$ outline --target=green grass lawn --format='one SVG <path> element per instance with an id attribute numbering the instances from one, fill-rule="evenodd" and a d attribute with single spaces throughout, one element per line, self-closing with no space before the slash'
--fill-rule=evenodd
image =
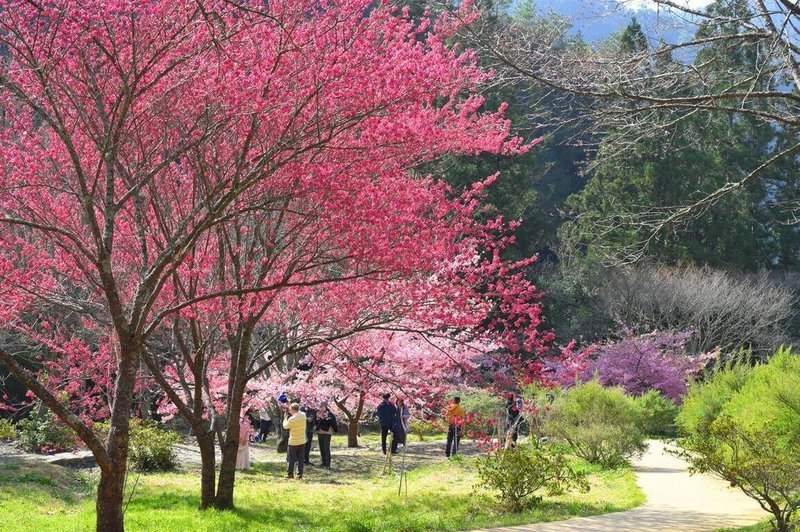
<path id="1" fill-rule="evenodd" d="M 580 465 L 591 472 L 591 492 L 584 494 L 566 495 L 549 499 L 530 512 L 510 514 L 498 509 L 490 494 L 475 490 L 476 476 L 473 457 L 443 462 L 438 447 L 408 460 L 413 469 L 408 476 L 408 497 L 397 495 L 398 479 L 396 474 L 382 475 L 383 458 L 373 451 L 360 451 L 334 455 L 334 473 L 310 467 L 303 481 L 284 481 L 284 464 L 277 455 L 273 461 L 258 461 L 250 472 L 237 474 L 236 510 L 231 512 L 197 511 L 199 480 L 197 471 L 187 470 L 174 473 L 143 474 L 137 479 L 135 474 L 129 478 L 127 492 L 136 484 L 136 489 L 126 513 L 127 530 L 169 531 L 312 530 L 355 531 L 386 530 L 456 530 L 556 520 L 628 509 L 645 501 L 629 469 L 604 472 L 585 464 Z M 46 464 L 20 462 L 0 464 L 0 527 L 5 531 L 57 531 L 94 530 L 94 491 L 97 479 L 96 472 L 78 472 Z"/>

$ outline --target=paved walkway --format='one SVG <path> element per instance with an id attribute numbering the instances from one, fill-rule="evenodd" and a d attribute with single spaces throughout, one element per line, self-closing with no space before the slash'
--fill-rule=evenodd
<path id="1" fill-rule="evenodd" d="M 659 441 L 650 441 L 648 450 L 634 465 L 638 484 L 647 497 L 646 504 L 631 510 L 603 515 L 543 524 L 491 529 L 495 532 L 555 532 L 570 531 L 593 532 L 624 532 L 677 531 L 684 532 L 707 531 L 751 525 L 769 517 L 756 502 L 742 494 L 740 490 L 729 487 L 728 482 L 706 475 L 689 475 L 686 462 L 664 452 L 665 444 Z"/>

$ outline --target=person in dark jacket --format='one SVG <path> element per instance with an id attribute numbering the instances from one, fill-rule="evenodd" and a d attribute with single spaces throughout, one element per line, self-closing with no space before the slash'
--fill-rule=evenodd
<path id="1" fill-rule="evenodd" d="M 518 438 L 520 425 L 522 421 L 520 415 L 521 399 L 515 402 L 513 395 L 507 399 L 506 409 L 507 413 L 506 420 L 506 426 L 507 440 L 506 447 L 511 448 L 516 446 Z"/>
<path id="2" fill-rule="evenodd" d="M 309 465 L 313 465 L 310 460 L 310 456 L 313 440 L 314 433 L 316 425 L 317 411 L 311 407 L 305 406 L 300 409 L 306 416 L 306 440 L 304 458 L 304 464 Z"/>
<path id="3" fill-rule="evenodd" d="M 327 469 L 331 469 L 331 454 L 330 447 L 332 435 L 338 432 L 338 423 L 333 413 L 329 410 L 327 400 L 321 404 L 324 410 L 317 420 L 316 425 L 317 435 L 321 457 L 322 467 Z"/>
<path id="4" fill-rule="evenodd" d="M 382 451 L 385 456 L 387 451 L 386 440 L 388 434 L 391 430 L 393 434 L 391 449 L 392 455 L 397 453 L 398 438 L 393 428 L 397 417 L 397 408 L 389 400 L 391 395 L 387 393 L 382 396 L 383 400 L 377 408 L 377 413 L 379 422 L 381 429 L 381 439 Z"/>

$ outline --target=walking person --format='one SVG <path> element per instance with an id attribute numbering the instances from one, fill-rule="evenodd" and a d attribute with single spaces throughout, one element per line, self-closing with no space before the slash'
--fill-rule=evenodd
<path id="1" fill-rule="evenodd" d="M 236 470 L 244 471 L 249 470 L 250 466 L 249 447 L 249 440 L 252 433 L 252 426 L 246 414 L 243 414 L 240 419 L 239 432 L 239 443 L 237 451 L 236 465 L 235 466 Z"/>
<path id="2" fill-rule="evenodd" d="M 317 420 L 316 428 L 318 441 L 322 464 L 322 468 L 331 469 L 331 439 L 333 434 L 338 432 L 338 423 L 334 415 L 328 407 L 328 401 L 322 403 L 323 411 Z"/>
<path id="3" fill-rule="evenodd" d="M 446 456 L 448 459 L 452 455 L 456 455 L 459 449 L 462 427 L 465 421 L 465 413 L 462 407 L 460 406 L 461 398 L 457 396 L 452 399 L 447 408 L 445 415 L 445 420 L 448 426 L 446 449 Z"/>
<path id="4" fill-rule="evenodd" d="M 381 441 L 382 451 L 385 456 L 387 449 L 386 441 L 388 433 L 392 430 L 393 434 L 391 449 L 392 454 L 396 454 L 397 450 L 397 438 L 393 429 L 397 413 L 397 408 L 389 400 L 391 396 L 388 392 L 382 396 L 383 400 L 377 408 L 377 412 L 379 423 L 381 430 Z"/>
<path id="5" fill-rule="evenodd" d="M 305 413 L 301 412 L 299 403 L 292 403 L 285 415 L 282 426 L 288 431 L 288 439 L 287 454 L 288 461 L 286 478 L 290 479 L 294 478 L 295 462 L 297 466 L 298 473 L 297 478 L 302 480 L 304 465 L 304 456 L 306 441 L 306 423 L 307 419 Z"/>
<path id="6" fill-rule="evenodd" d="M 317 418 L 317 411 L 311 407 L 305 406 L 300 409 L 306 416 L 306 441 L 303 460 L 306 465 L 314 465 L 310 460 L 310 455 L 312 447 Z"/>
<path id="7" fill-rule="evenodd" d="M 399 444 L 406 445 L 410 415 L 410 411 L 401 397 L 397 397 L 396 404 L 397 413 L 395 421 L 395 437 L 398 443 Z"/>

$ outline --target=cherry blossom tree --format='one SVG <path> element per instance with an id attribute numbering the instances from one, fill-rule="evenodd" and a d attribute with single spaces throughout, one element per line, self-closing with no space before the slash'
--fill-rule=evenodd
<path id="1" fill-rule="evenodd" d="M 175 315 L 222 310 L 231 364 L 228 420 L 237 418 L 246 381 L 258 373 L 246 372 L 254 329 L 280 299 L 276 294 L 293 287 L 294 299 L 322 296 L 317 287 L 327 278 L 351 277 L 366 299 L 377 282 L 386 294 L 391 281 L 414 275 L 420 264 L 443 264 L 439 257 L 464 258 L 460 251 L 448 252 L 461 223 L 443 223 L 456 209 L 429 200 L 443 189 L 429 180 L 413 181 L 405 171 L 442 153 L 513 152 L 522 148 L 519 139 L 508 139 L 508 123 L 498 114 L 479 112 L 484 101 L 474 90 L 487 77 L 469 52 L 457 53 L 444 44 L 455 23 L 443 18 L 434 28 L 416 27 L 398 13 L 365 0 L 245 2 L 178 0 L 167 2 L 6 0 L 0 7 L 0 41 L 5 55 L 0 70 L 0 290 L 3 294 L 0 313 L 5 328 L 37 345 L 59 345 L 53 356 L 93 357 L 98 353 L 113 353 L 108 379 L 109 431 L 104 441 L 53 392 L 50 381 L 18 364 L 16 350 L 0 350 L 0 361 L 76 433 L 95 456 L 101 472 L 96 508 L 98 531 L 124 530 L 122 508 L 133 392 L 149 340 Z M 295 263 L 248 262 L 244 217 L 255 212 L 292 219 L 282 230 L 295 247 Z M 46 305 L 68 309 L 89 323 L 94 341 L 78 331 L 68 338 L 42 310 Z M 520 309 L 505 295 L 495 299 L 500 310 L 533 327 L 539 310 Z M 232 507 L 232 475 L 226 475 L 226 489 L 218 505 Z M 504 267 L 496 256 L 480 266 L 499 274 Z M 224 450 L 236 445 L 238 432 L 228 429 Z M 185 291 L 178 284 L 195 282 L 199 290 Z M 416 239 L 427 244 L 416 261 Z M 406 204 L 386 199 L 399 191 Z"/>

